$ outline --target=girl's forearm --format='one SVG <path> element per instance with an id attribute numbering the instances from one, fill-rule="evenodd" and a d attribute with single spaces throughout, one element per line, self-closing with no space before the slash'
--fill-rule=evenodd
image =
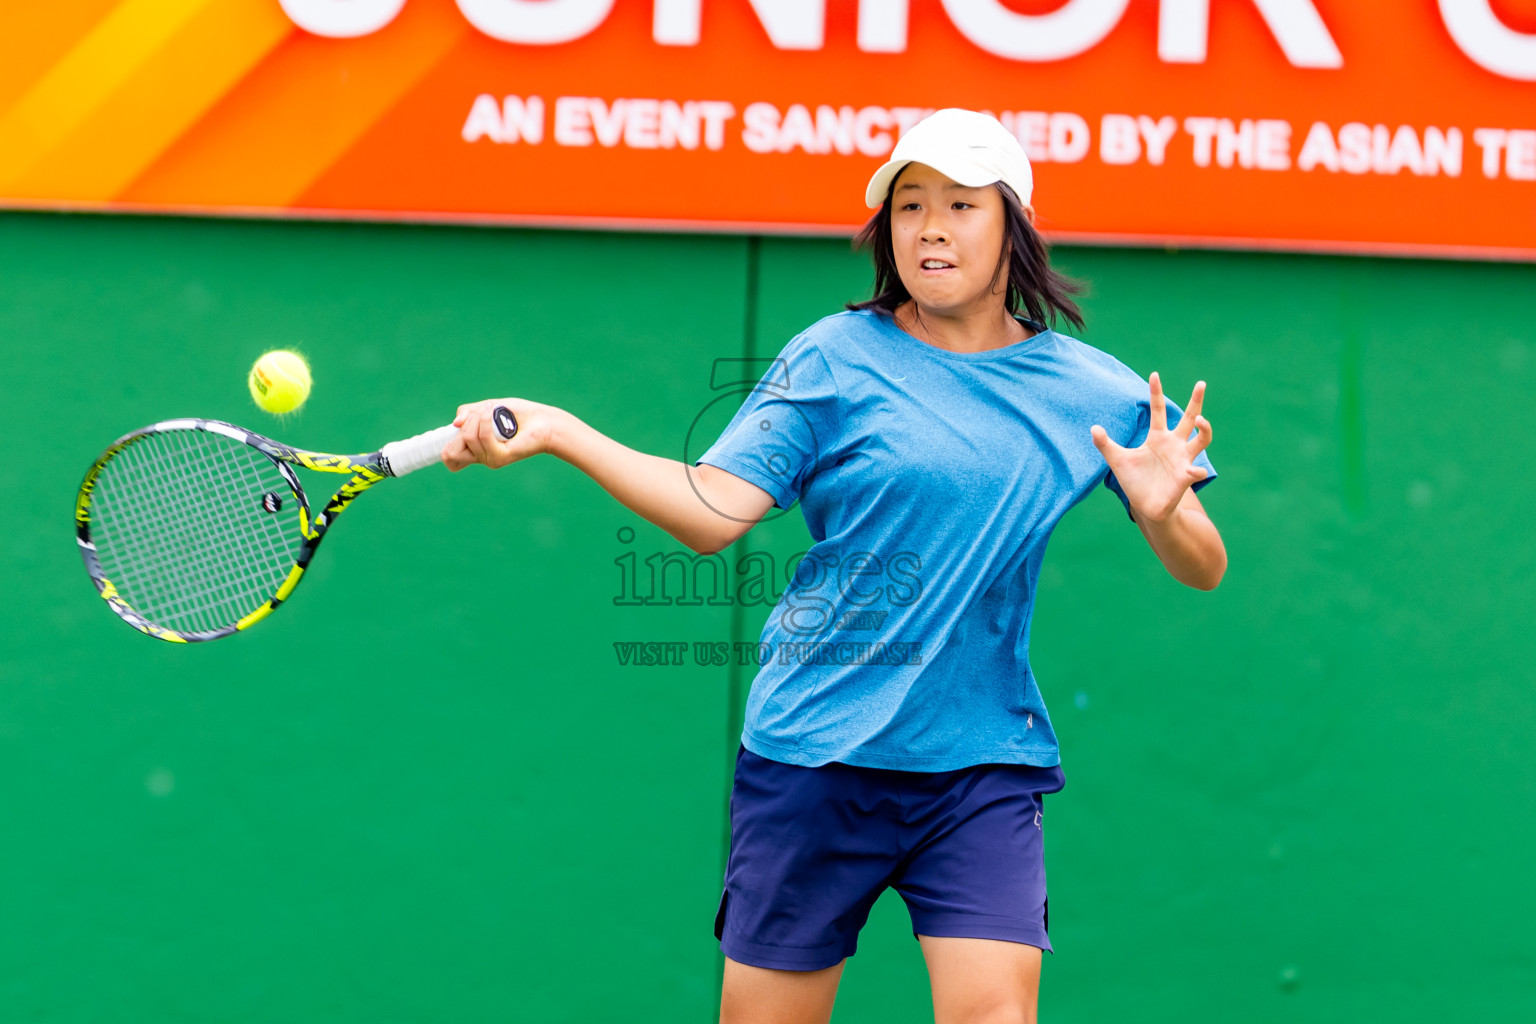
<path id="1" fill-rule="evenodd" d="M 703 553 L 713 553 L 729 545 L 766 511 L 742 507 L 743 496 L 709 466 L 689 467 L 682 462 L 642 453 L 613 440 L 563 409 L 556 415 L 547 451 L 583 471 L 624 506 L 658 526 L 691 549 Z"/>
<path id="2" fill-rule="evenodd" d="M 1171 575 L 1185 585 L 1202 590 L 1212 590 L 1219 584 L 1226 569 L 1227 559 L 1223 542 L 1215 526 L 1202 509 L 1181 504 L 1167 519 L 1156 521 L 1137 516 L 1137 523 L 1153 550 Z"/>

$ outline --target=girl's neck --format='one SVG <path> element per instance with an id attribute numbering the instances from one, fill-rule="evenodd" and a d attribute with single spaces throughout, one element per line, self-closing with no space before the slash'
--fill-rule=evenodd
<path id="1" fill-rule="evenodd" d="M 952 351 L 968 353 L 986 351 L 1007 346 L 1031 337 L 1034 332 L 1009 314 L 1002 303 L 988 304 L 987 308 L 959 314 L 944 314 L 929 310 L 922 310 L 910 299 L 895 310 L 895 323 L 900 329 L 929 344 Z"/>

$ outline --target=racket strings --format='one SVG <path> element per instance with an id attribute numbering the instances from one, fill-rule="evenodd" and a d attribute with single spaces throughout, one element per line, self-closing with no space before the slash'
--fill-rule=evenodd
<path id="1" fill-rule="evenodd" d="M 114 542 L 113 551 L 126 600 L 160 624 L 183 629 L 204 629 L 219 595 L 219 585 L 227 574 L 193 555 L 217 542 L 217 533 L 210 531 L 206 516 L 197 514 L 197 504 L 216 498 L 216 477 L 199 483 L 188 475 L 187 439 L 168 437 L 150 443 L 163 457 L 169 448 L 182 457 L 163 460 L 154 466 L 146 458 L 150 448 L 134 453 L 141 457 L 124 463 L 123 489 L 111 497 L 135 501 L 138 515 L 148 514 L 160 517 L 159 534 L 151 544 L 141 531 L 130 546 L 124 520 L 118 513 L 129 511 L 116 500 L 108 501 L 101 518 Z M 153 503 L 146 503 L 144 495 L 154 495 Z"/>
<path id="2" fill-rule="evenodd" d="M 178 432 L 156 437 L 138 458 L 127 464 L 123 497 L 136 503 L 134 515 L 157 523 L 154 537 L 139 528 L 130 546 L 124 524 L 138 521 L 114 514 L 130 510 L 113 502 L 103 517 L 114 537 L 124 598 L 153 621 L 185 631 L 224 627 L 265 602 L 287 572 L 296 546 L 281 535 L 293 536 L 260 507 L 261 498 L 266 492 L 287 493 L 285 483 L 260 454 L 217 436 Z M 210 465 L 209 454 L 221 456 Z"/>
<path id="3" fill-rule="evenodd" d="M 167 463 L 183 495 L 202 491 L 206 504 L 198 508 L 236 509 L 244 514 L 217 520 L 196 516 L 182 517 L 174 551 L 181 556 L 158 566 L 162 587 L 169 588 L 161 599 L 169 615 L 184 614 L 193 622 L 211 624 L 208 629 L 229 624 L 266 601 L 292 563 L 291 552 L 276 550 L 269 535 L 286 533 L 272 515 L 260 510 L 262 497 L 269 492 L 284 493 L 282 481 L 251 479 L 259 455 L 245 448 L 225 446 L 224 470 L 234 469 L 237 474 L 198 476 L 199 435 L 181 431 L 165 438 L 184 457 Z M 198 552 L 219 554 L 217 558 L 193 557 Z M 179 589 L 173 583 L 179 575 L 186 581 Z M 262 468 L 272 477 L 269 461 Z"/>
<path id="4" fill-rule="evenodd" d="M 175 430 L 145 435 L 110 458 L 100 471 L 92 504 L 91 534 L 104 575 L 113 581 L 127 603 L 152 623 L 186 633 L 226 628 L 267 602 L 286 579 L 302 546 L 290 484 L 268 456 L 232 438 L 201 430 Z M 272 513 L 263 506 L 268 495 L 277 495 L 284 507 Z"/>

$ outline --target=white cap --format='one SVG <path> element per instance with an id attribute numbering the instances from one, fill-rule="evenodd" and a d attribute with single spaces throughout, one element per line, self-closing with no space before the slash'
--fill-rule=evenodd
<path id="1" fill-rule="evenodd" d="M 1033 180 L 1031 165 L 1020 143 L 996 118 L 978 112 L 956 108 L 947 108 L 937 111 L 915 125 L 898 141 L 889 159 L 871 178 L 866 189 L 866 205 L 871 209 L 881 207 L 895 178 L 908 163 L 915 162 L 930 166 L 965 187 L 980 187 L 1001 181 L 1014 190 L 1025 207 L 1031 203 Z"/>

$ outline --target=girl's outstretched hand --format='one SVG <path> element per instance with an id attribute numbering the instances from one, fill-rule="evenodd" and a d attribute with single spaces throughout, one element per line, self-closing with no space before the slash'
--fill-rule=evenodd
<path id="1" fill-rule="evenodd" d="M 453 422 L 461 431 L 447 443 L 442 454 L 443 461 L 454 473 L 476 462 L 495 469 L 551 449 L 557 421 L 564 411 L 554 407 L 516 398 L 502 398 L 461 405 Z M 504 440 L 495 428 L 492 410 L 499 405 L 506 406 L 515 416 L 518 428 L 512 440 Z"/>
<path id="2" fill-rule="evenodd" d="M 1212 439 L 1212 425 L 1200 414 L 1206 386 L 1204 381 L 1197 382 L 1180 421 L 1171 431 L 1167 428 L 1165 400 L 1158 373 L 1150 374 L 1150 427 L 1145 442 L 1139 447 L 1130 450 L 1114 442 L 1099 424 L 1091 428 L 1093 441 L 1114 474 L 1139 519 L 1161 522 L 1173 514 L 1189 485 L 1206 478 L 1207 470 L 1194 464 L 1195 457 L 1209 445 Z"/>

